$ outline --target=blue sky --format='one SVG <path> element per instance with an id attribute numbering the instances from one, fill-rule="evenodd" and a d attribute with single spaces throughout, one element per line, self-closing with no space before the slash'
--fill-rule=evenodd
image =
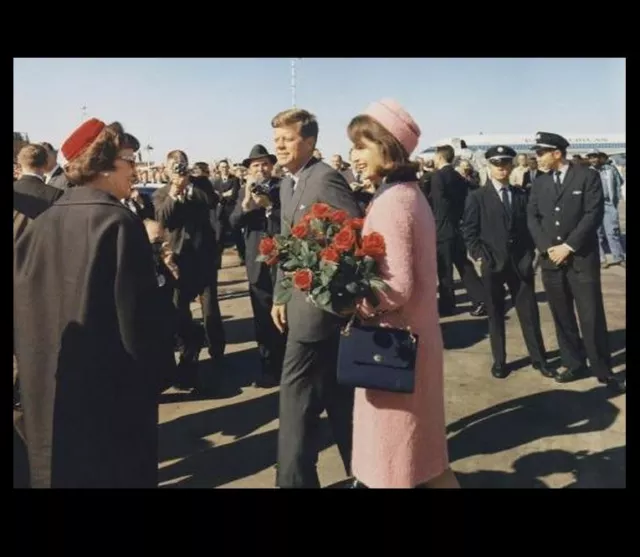
<path id="1" fill-rule="evenodd" d="M 625 59 L 406 58 L 305 58 L 297 63 L 297 105 L 316 114 L 320 126 L 319 147 L 326 157 L 337 151 L 346 156 L 350 147 L 345 131 L 348 121 L 374 100 L 390 96 L 403 104 L 418 122 L 423 132 L 418 149 L 423 149 L 440 138 L 480 133 L 532 133 L 539 130 L 561 133 L 621 133 L 625 131 Z M 57 147 L 82 120 L 82 106 L 87 105 L 87 114 L 109 122 L 118 120 L 144 144 L 151 143 L 156 161 L 172 149 L 186 150 L 191 162 L 215 160 L 227 156 L 235 160 L 245 158 L 254 144 L 262 143 L 272 150 L 270 120 L 277 112 L 291 106 L 291 61 L 286 58 L 181 59 L 177 58 L 121 59 L 30 59 L 14 59 L 14 130 L 28 133 L 32 141 L 49 141 Z"/>

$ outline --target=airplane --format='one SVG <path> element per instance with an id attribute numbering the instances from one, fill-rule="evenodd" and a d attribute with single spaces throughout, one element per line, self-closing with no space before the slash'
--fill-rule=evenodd
<path id="1" fill-rule="evenodd" d="M 535 143 L 535 133 L 527 134 L 481 134 L 447 138 L 438 141 L 420 153 L 428 157 L 434 154 L 437 146 L 448 144 L 453 146 L 457 157 L 472 159 L 484 154 L 489 147 L 497 145 L 504 145 L 509 146 L 519 153 L 533 154 L 531 148 Z M 576 154 L 584 155 L 595 149 L 605 152 L 611 158 L 615 160 L 626 161 L 626 134 L 562 134 L 570 144 L 566 154 L 570 156 Z"/>

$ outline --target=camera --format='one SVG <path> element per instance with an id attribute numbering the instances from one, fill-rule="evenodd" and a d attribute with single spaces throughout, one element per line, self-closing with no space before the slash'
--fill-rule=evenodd
<path id="1" fill-rule="evenodd" d="M 268 196 L 270 192 L 269 184 L 257 183 L 251 187 L 251 193 L 258 195 Z"/>
<path id="2" fill-rule="evenodd" d="M 186 163 L 182 162 L 177 162 L 176 164 L 175 162 L 172 168 L 172 172 L 180 176 L 187 176 L 189 173 L 188 165 Z"/>

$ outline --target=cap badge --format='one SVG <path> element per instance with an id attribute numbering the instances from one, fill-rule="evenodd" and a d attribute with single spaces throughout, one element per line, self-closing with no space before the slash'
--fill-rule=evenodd
<path id="1" fill-rule="evenodd" d="M 504 148 L 500 146 L 500 148 L 499 146 L 497 150 L 500 154 L 501 153 L 504 151 Z"/>

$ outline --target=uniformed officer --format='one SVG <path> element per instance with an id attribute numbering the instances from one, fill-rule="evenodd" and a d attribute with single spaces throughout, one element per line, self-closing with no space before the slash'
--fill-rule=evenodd
<path id="1" fill-rule="evenodd" d="M 626 381 L 619 375 L 612 375 L 607 327 L 601 288 L 600 265 L 597 231 L 603 222 L 604 206 L 603 188 L 599 174 L 589 167 L 567 163 L 566 152 L 569 144 L 565 138 L 554 133 L 538 132 L 534 147 L 539 165 L 550 172 L 538 176 L 533 183 L 528 206 L 528 226 L 541 257 L 542 278 L 555 325 L 562 361 L 567 369 L 556 378 L 560 383 L 569 382 L 587 375 L 585 350 L 593 372 L 600 382 L 619 392 L 626 391 Z M 574 307 L 575 300 L 583 341 L 580 337 Z"/>
<path id="2" fill-rule="evenodd" d="M 546 377 L 554 377 L 556 373 L 547 367 L 545 349 L 541 331 L 539 312 L 535 296 L 533 260 L 536 248 L 527 226 L 527 194 L 522 188 L 510 186 L 509 180 L 516 152 L 508 146 L 499 145 L 490 148 L 485 154 L 488 164 L 489 177 L 484 187 L 471 192 L 466 201 L 462 230 L 467 249 L 474 259 L 481 261 L 482 282 L 484 287 L 493 360 L 492 373 L 495 378 L 504 378 L 510 375 L 506 363 L 505 316 L 504 284 L 508 286 L 518 317 L 533 368 L 538 370 Z"/>

